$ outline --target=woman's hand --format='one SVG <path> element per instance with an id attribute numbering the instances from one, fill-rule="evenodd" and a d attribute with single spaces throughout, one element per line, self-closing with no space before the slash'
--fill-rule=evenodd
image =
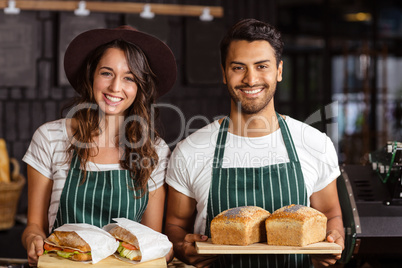
<path id="1" fill-rule="evenodd" d="M 169 263 L 173 260 L 174 256 L 174 254 L 173 247 L 172 247 L 169 252 L 165 257 L 166 258 L 166 262 Z"/>
<path id="2" fill-rule="evenodd" d="M 27 166 L 28 184 L 28 205 L 27 226 L 22 235 L 22 244 L 27 250 L 28 262 L 30 266 L 37 266 L 38 256 L 42 256 L 43 252 L 44 239 L 46 238 L 49 227 L 48 220 L 48 213 L 53 183 L 53 181 L 43 175 L 29 165 Z"/>
<path id="3" fill-rule="evenodd" d="M 29 266 L 36 267 L 38 262 L 38 257 L 42 255 L 43 255 L 44 251 L 43 249 L 44 243 L 44 237 L 40 235 L 36 234 L 30 234 L 26 236 L 25 243 L 27 251 L 27 254 Z"/>

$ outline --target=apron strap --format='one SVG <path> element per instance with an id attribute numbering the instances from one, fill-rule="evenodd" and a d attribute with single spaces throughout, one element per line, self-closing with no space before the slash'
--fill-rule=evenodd
<path id="1" fill-rule="evenodd" d="M 290 162 L 299 162 L 298 156 L 288 127 L 287 124 L 283 118 L 276 112 L 277 117 L 282 134 L 283 139 L 286 147 Z"/>
<path id="2" fill-rule="evenodd" d="M 220 126 L 216 144 L 213 162 L 213 168 L 221 168 L 222 166 L 223 157 L 226 143 L 228 124 L 229 126 L 229 118 L 227 117 L 226 116 Z"/>
<path id="3" fill-rule="evenodd" d="M 223 159 L 226 142 L 228 125 L 229 125 L 229 118 L 225 117 L 222 122 L 220 126 L 216 144 L 213 162 L 213 168 L 221 168 L 222 166 Z M 277 117 L 279 125 L 287 152 L 289 157 L 290 162 L 299 162 L 298 156 L 288 127 L 284 119 L 276 112 Z"/>
<path id="4" fill-rule="evenodd" d="M 73 155 L 70 166 L 70 170 L 72 168 L 74 168 L 80 169 L 81 165 L 81 162 L 76 151 L 74 149 L 73 154 Z"/>

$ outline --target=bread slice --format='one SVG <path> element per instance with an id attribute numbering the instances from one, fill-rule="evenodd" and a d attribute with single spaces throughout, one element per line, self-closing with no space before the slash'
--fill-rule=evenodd
<path id="1" fill-rule="evenodd" d="M 256 206 L 243 206 L 226 210 L 217 215 L 211 222 L 211 235 L 212 243 L 216 244 L 233 245 L 247 245 L 266 240 L 265 221 L 270 215 L 270 213 L 264 209 Z"/>
<path id="2" fill-rule="evenodd" d="M 313 208 L 300 205 L 296 205 L 292 204 L 281 208 L 272 213 L 270 217 L 266 219 L 265 223 L 267 235 L 267 243 L 270 245 L 297 246 L 303 247 L 309 244 L 316 243 L 325 240 L 326 236 L 326 231 L 327 219 L 324 214 Z"/>

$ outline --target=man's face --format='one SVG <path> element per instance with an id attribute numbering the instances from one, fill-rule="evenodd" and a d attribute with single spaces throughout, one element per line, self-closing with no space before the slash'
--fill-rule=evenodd
<path id="1" fill-rule="evenodd" d="M 223 72 L 223 81 L 227 86 L 233 102 L 237 105 L 240 101 L 242 112 L 248 114 L 256 114 L 266 108 L 273 98 L 276 88 L 276 83 L 282 80 L 282 61 L 277 68 L 274 50 L 270 44 L 266 41 L 256 41 L 250 42 L 243 40 L 231 42 L 228 51 L 226 59 L 226 66 Z"/>

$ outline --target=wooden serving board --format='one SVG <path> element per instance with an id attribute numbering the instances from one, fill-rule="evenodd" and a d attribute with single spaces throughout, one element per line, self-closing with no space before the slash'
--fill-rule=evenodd
<path id="1" fill-rule="evenodd" d="M 250 245 L 246 246 L 228 245 L 223 245 L 213 244 L 210 239 L 206 242 L 196 242 L 196 249 L 199 254 L 339 254 L 343 251 L 340 245 L 333 243 L 325 242 L 321 242 L 308 245 L 303 247 L 287 246 L 281 246 L 269 245 L 266 243 L 257 243 Z"/>
<path id="2" fill-rule="evenodd" d="M 148 268 L 153 267 L 151 268 L 158 267 L 167 267 L 166 260 L 164 257 L 150 261 L 136 264 L 134 264 L 122 261 L 112 256 L 110 256 L 100 261 L 95 264 L 93 264 L 86 262 L 78 262 L 70 260 L 60 257 L 55 254 L 45 254 L 39 257 L 38 266 L 40 268 L 52 267 L 63 268 L 68 268 L 72 267 L 76 268 L 91 268 L 89 267 L 104 268 L 123 267 Z"/>

